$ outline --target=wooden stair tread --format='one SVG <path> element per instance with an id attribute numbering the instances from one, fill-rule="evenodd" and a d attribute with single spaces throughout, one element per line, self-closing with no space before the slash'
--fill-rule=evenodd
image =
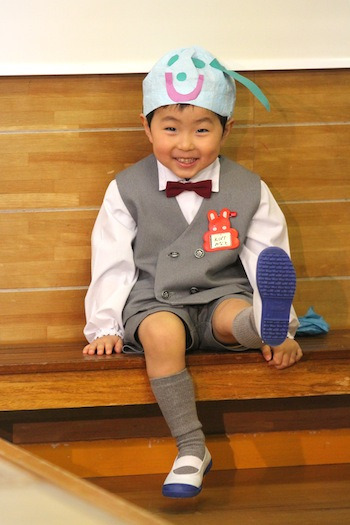
<path id="1" fill-rule="evenodd" d="M 82 351 L 84 343 L 74 343 L 31 344 L 25 345 L 0 346 L 0 374 L 9 374 L 34 373 L 64 372 L 123 369 L 145 369 L 145 364 L 143 356 L 138 354 L 127 354 L 107 356 L 83 356 Z M 304 351 L 304 360 L 325 359 L 348 359 L 350 355 L 350 330 L 337 330 L 323 336 L 297 338 Z M 243 352 L 235 351 L 219 352 L 199 351 L 188 355 L 187 359 L 189 366 L 225 364 L 238 365 L 244 363 L 256 363 L 261 362 L 261 355 L 259 351 L 247 351 Z"/>
<path id="2" fill-rule="evenodd" d="M 143 355 L 83 356 L 81 344 L 61 344 L 6 347 L 0 348 L 0 410 L 7 411 L 113 406 L 142 405 L 156 403 L 148 380 Z M 300 339 L 305 357 L 294 367 L 281 371 L 267 365 L 259 351 L 195 352 L 187 356 L 187 364 L 194 381 L 197 401 L 214 401 L 232 399 L 257 399 L 341 395 L 350 395 L 350 330 L 332 332 L 325 336 Z"/>
<path id="3" fill-rule="evenodd" d="M 205 478 L 202 493 L 192 500 L 170 500 L 161 496 L 161 486 L 164 479 L 163 475 L 100 478 L 89 479 L 95 484 L 133 503 L 174 524 L 201 525 L 213 524 L 221 520 L 221 523 L 247 525 L 255 522 L 261 525 L 299 525 L 303 523 L 316 523 L 320 525 L 337 525 L 350 522 L 350 464 L 345 465 L 328 465 L 221 471 L 213 471 Z"/>

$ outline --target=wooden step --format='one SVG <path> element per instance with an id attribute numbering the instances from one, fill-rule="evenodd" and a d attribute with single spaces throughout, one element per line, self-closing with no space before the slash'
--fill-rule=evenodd
<path id="1" fill-rule="evenodd" d="M 68 344 L 6 346 L 0 347 L 0 410 L 5 411 L 114 406 L 150 404 L 155 402 L 146 373 L 144 357 L 139 355 L 82 356 L 81 345 L 76 343 Z M 300 338 L 300 343 L 304 351 L 304 357 L 296 366 L 280 371 L 268 366 L 259 351 L 233 352 L 195 352 L 187 356 L 187 363 L 194 380 L 197 400 L 204 401 L 235 399 L 263 399 L 339 395 L 350 394 L 350 330 L 332 331 L 324 337 Z"/>
<path id="2" fill-rule="evenodd" d="M 293 431 L 207 436 L 207 445 L 213 457 L 213 470 L 223 470 L 308 465 L 350 463 L 350 429 L 341 429 L 310 431 Z M 166 473 L 172 464 L 177 453 L 174 440 L 168 436 L 167 438 L 146 438 L 31 444 L 21 446 L 27 451 L 80 477 L 86 478 L 91 477 L 119 476 L 124 477 L 129 475 Z"/>
<path id="3" fill-rule="evenodd" d="M 166 525 L 167 522 L 134 505 L 74 476 L 37 458 L 15 446 L 0 440 L 0 487 L 1 525 L 17 525 L 28 524 L 45 525 L 49 523 L 56 525 L 76 525 L 80 524 L 89 525 L 109 525 L 113 524 L 148 525 Z"/>
<path id="4" fill-rule="evenodd" d="M 350 465 L 329 465 L 327 466 L 305 466 L 299 467 L 218 471 L 210 472 L 204 480 L 203 490 L 198 497 L 190 500 L 167 499 L 161 496 L 161 486 L 164 480 L 163 475 L 143 476 L 133 476 L 126 478 L 118 478 L 90 479 L 94 483 L 115 494 L 174 524 L 199 525 L 215 525 L 219 523 L 226 525 L 337 525 L 350 523 Z"/>

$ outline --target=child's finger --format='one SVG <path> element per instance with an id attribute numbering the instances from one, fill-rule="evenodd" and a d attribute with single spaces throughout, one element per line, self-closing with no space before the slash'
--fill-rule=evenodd
<path id="1" fill-rule="evenodd" d="M 122 353 L 123 344 L 123 340 L 120 338 L 117 339 L 119 340 L 115 343 L 114 348 L 116 353 Z"/>
<path id="2" fill-rule="evenodd" d="M 88 355 L 94 355 L 96 350 L 96 345 L 93 343 L 89 343 L 91 344 L 86 345 L 83 350 L 83 354 Z"/>
<path id="3" fill-rule="evenodd" d="M 268 345 L 263 345 L 261 349 L 262 354 L 265 360 L 268 361 L 268 362 L 273 360 L 273 352 L 270 346 Z"/>
<path id="4" fill-rule="evenodd" d="M 289 367 L 294 365 L 296 362 L 296 354 L 293 354 L 283 353 L 279 355 L 277 359 L 275 358 L 273 363 L 275 367 L 276 369 L 281 370 Z"/>
<path id="5" fill-rule="evenodd" d="M 276 349 L 271 349 L 272 357 L 270 361 L 269 359 L 268 365 L 276 367 L 278 369 L 282 367 L 283 369 L 284 365 L 283 362 L 285 354 L 285 353 L 282 352 L 275 348 Z"/>
<path id="6" fill-rule="evenodd" d="M 97 344 L 97 355 L 103 355 L 105 351 L 105 343 L 103 342 L 101 342 Z"/>
<path id="7" fill-rule="evenodd" d="M 82 353 L 83 351 L 83 354 L 87 355 L 89 350 L 90 344 L 89 344 L 84 347 Z"/>
<path id="8" fill-rule="evenodd" d="M 106 355 L 111 355 L 113 352 L 113 344 L 111 343 L 106 343 L 105 346 L 105 351 Z"/>

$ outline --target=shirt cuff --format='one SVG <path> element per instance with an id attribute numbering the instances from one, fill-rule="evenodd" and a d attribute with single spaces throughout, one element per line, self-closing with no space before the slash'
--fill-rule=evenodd
<path id="1" fill-rule="evenodd" d="M 94 340 L 105 336 L 117 336 L 123 339 L 124 335 L 122 330 L 112 329 L 101 329 L 96 332 L 96 334 Z"/>

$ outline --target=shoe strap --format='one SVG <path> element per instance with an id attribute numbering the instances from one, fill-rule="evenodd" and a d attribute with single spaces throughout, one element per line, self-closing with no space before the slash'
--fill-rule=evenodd
<path id="1" fill-rule="evenodd" d="M 189 466 L 196 468 L 198 471 L 202 466 L 203 462 L 204 461 L 199 458 L 195 456 L 191 455 L 187 455 L 176 459 L 173 466 L 173 470 L 177 469 L 182 467 Z"/>

